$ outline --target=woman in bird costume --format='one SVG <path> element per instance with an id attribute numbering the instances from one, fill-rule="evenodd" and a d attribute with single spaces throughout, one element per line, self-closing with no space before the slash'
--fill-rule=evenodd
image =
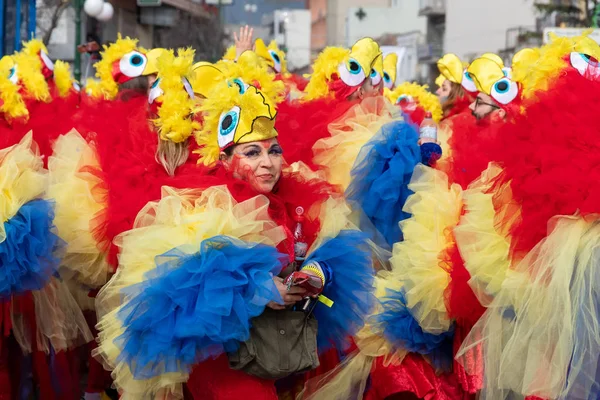
<path id="1" fill-rule="evenodd" d="M 465 374 L 461 366 L 453 363 L 453 356 L 471 327 L 483 311 L 468 284 L 469 278 L 456 247 L 452 230 L 458 223 L 462 210 L 461 189 L 442 171 L 424 166 L 418 166 L 416 132 L 403 132 L 389 124 L 380 131 L 373 142 L 364 147 L 353 171 L 353 181 L 346 193 L 347 197 L 362 209 L 393 249 L 390 271 L 381 272 L 377 279 L 377 295 L 380 302 L 368 324 L 355 339 L 359 351 L 348 359 L 345 365 L 333 374 L 331 381 L 323 380 L 309 398 L 320 399 L 342 399 L 357 387 L 366 392 L 365 399 L 383 399 L 391 395 L 410 393 L 419 398 L 453 399 L 467 397 L 482 387 L 478 377 Z M 481 68 L 492 80 L 496 70 L 485 63 Z M 500 80 L 505 77 L 499 65 Z"/>
<path id="2" fill-rule="evenodd" d="M 483 354 L 484 389 L 481 398 L 498 399 L 531 396 L 546 399 L 568 398 L 589 399 L 598 397 L 598 361 L 600 354 L 597 343 L 598 320 L 596 292 L 598 224 L 597 218 L 598 192 L 594 184 L 598 150 L 593 117 L 597 99 L 599 46 L 588 37 L 554 38 L 538 52 L 536 62 L 530 63 L 522 78 L 528 87 L 522 92 L 527 114 L 518 116 L 499 132 L 497 164 L 487 170 L 469 203 L 462 227 L 456 234 L 467 268 L 477 273 L 474 285 L 479 298 L 486 302 L 487 310 L 464 343 L 459 356 L 468 357 L 475 351 Z M 513 70 L 515 78 L 522 75 Z"/>
<path id="3" fill-rule="evenodd" d="M 315 61 L 310 81 L 305 90 L 305 95 L 302 99 L 280 105 L 277 130 L 282 133 L 282 145 L 287 149 L 285 159 L 289 164 L 300 161 L 316 170 L 318 165 L 313 159 L 313 147 L 318 140 L 330 137 L 329 123 L 340 120 L 342 124 L 347 117 L 343 115 L 352 109 L 364 98 L 380 95 L 382 90 L 382 57 L 378 44 L 369 38 L 364 38 L 355 43 L 351 49 L 332 47 L 326 48 Z M 373 102 L 370 107 L 358 108 L 352 113 L 359 117 L 380 113 L 384 108 L 383 103 Z M 302 132 L 300 140 L 295 132 Z"/>
<path id="4" fill-rule="evenodd" d="M 119 271 L 104 290 L 100 302 L 113 308 L 100 320 L 101 342 L 98 352 L 112 368 L 116 383 L 125 398 L 146 398 L 153 393 L 181 397 L 181 384 L 185 382 L 194 398 L 203 399 L 277 399 L 273 382 L 229 367 L 226 353 L 232 353 L 250 337 L 252 318 L 263 314 L 266 306 L 275 313 L 301 299 L 304 291 L 294 287 L 289 293 L 277 276 L 308 247 L 306 261 L 297 266 L 302 273 L 315 275 L 325 287 L 323 292 L 333 303 L 332 308 L 317 303 L 313 312 L 323 328 L 319 330 L 318 346 L 330 347 L 357 329 L 369 305 L 371 258 L 364 235 L 348 226 L 345 217 L 348 212 L 340 197 L 324 182 L 307 180 L 297 172 L 282 171 L 282 151 L 275 128 L 276 104 L 257 88 L 240 78 L 230 79 L 215 65 L 199 65 L 195 72 L 213 77 L 194 89 L 205 98 L 200 108 L 204 123 L 198 135 L 200 161 L 205 169 L 205 182 L 182 190 L 164 186 L 162 199 L 150 203 L 138 214 L 135 227 L 119 236 L 116 241 L 121 250 Z M 305 239 L 295 241 L 293 232 L 299 223 Z"/>

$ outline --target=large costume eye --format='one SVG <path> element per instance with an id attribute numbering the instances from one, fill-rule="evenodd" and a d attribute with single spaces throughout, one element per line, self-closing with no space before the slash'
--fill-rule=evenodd
<path id="1" fill-rule="evenodd" d="M 130 78 L 135 78 L 141 76 L 146 66 L 147 62 L 146 56 L 136 51 L 132 51 L 121 58 L 119 65 L 122 74 Z"/>
<path id="2" fill-rule="evenodd" d="M 573 67 L 583 76 L 589 79 L 597 79 L 600 75 L 600 67 L 597 60 L 590 56 L 585 54 L 576 52 L 572 52 L 570 55 L 570 62 Z"/>
<path id="3" fill-rule="evenodd" d="M 403 107 L 408 105 L 414 102 L 413 97 L 409 95 L 401 94 L 396 101 L 396 104 L 403 106 Z"/>
<path id="4" fill-rule="evenodd" d="M 149 91 L 148 100 L 148 104 L 153 104 L 155 100 L 159 97 L 164 94 L 164 91 L 161 89 L 160 84 L 160 78 L 159 78 L 154 81 Z"/>
<path id="5" fill-rule="evenodd" d="M 365 73 L 359 63 L 355 59 L 350 59 L 347 64 L 343 63 L 338 66 L 338 71 L 340 78 L 347 85 L 353 87 L 362 84 L 366 77 Z"/>
<path id="6" fill-rule="evenodd" d="M 501 104 L 506 105 L 515 99 L 518 95 L 519 90 L 518 85 L 514 82 L 507 78 L 504 78 L 497 81 L 492 87 L 490 95 L 494 100 Z"/>
<path id="7" fill-rule="evenodd" d="M 384 82 L 384 86 L 389 89 L 390 89 L 393 87 L 393 83 L 391 79 L 391 78 L 387 72 L 384 72 L 383 78 Z"/>
<path id="8" fill-rule="evenodd" d="M 191 99 L 195 98 L 195 95 L 192 87 L 190 83 L 187 78 L 183 77 L 182 78 L 183 86 L 190 97 Z"/>
<path id="9" fill-rule="evenodd" d="M 381 82 L 382 78 L 380 74 L 375 70 L 373 69 L 371 72 L 370 76 L 371 80 L 373 86 L 377 86 Z"/>
<path id="10" fill-rule="evenodd" d="M 274 68 L 277 73 L 280 73 L 281 71 L 281 60 L 278 54 L 273 50 L 269 50 L 269 53 L 274 63 Z"/>
<path id="11" fill-rule="evenodd" d="M 462 85 L 464 89 L 471 93 L 473 93 L 477 92 L 477 88 L 473 79 L 467 71 L 466 69 L 463 73 Z"/>
<path id="12" fill-rule="evenodd" d="M 249 87 L 249 85 L 244 82 L 241 78 L 236 78 L 228 84 L 230 87 L 234 86 L 234 85 L 238 87 L 240 94 L 245 94 Z"/>
<path id="13" fill-rule="evenodd" d="M 52 60 L 51 60 L 49 56 L 46 52 L 42 50 L 40 53 L 40 57 L 43 62 L 47 68 L 51 71 L 54 71 L 54 64 Z"/>
<path id="14" fill-rule="evenodd" d="M 17 84 L 19 80 L 17 72 L 17 66 L 15 65 L 10 69 L 9 74 L 9 76 L 8 77 L 11 82 L 16 85 Z"/>
<path id="15" fill-rule="evenodd" d="M 220 148 L 224 148 L 228 145 L 233 142 L 236 130 L 239 122 L 241 108 L 236 105 L 227 112 L 222 113 L 219 120 L 218 131 L 218 143 Z"/>

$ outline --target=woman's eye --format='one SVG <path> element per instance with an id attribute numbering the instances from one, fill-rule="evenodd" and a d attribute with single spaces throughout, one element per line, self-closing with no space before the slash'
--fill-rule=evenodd
<path id="1" fill-rule="evenodd" d="M 255 150 L 252 150 L 245 153 L 243 154 L 247 157 L 255 157 L 259 155 L 260 154 L 259 151 Z"/>
<path id="2" fill-rule="evenodd" d="M 281 148 L 274 148 L 272 149 L 271 149 L 269 153 L 273 155 L 282 155 L 283 151 Z"/>

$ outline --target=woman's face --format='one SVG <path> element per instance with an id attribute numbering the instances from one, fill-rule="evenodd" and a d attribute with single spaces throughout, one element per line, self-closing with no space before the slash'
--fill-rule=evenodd
<path id="1" fill-rule="evenodd" d="M 445 80 L 442 85 L 443 86 L 440 86 L 436 92 L 437 95 L 440 101 L 440 102 L 444 102 L 449 96 L 452 88 L 451 83 L 449 80 Z"/>
<path id="2" fill-rule="evenodd" d="M 282 164 L 282 150 L 276 138 L 236 145 L 235 144 L 231 156 L 227 156 L 223 151 L 221 154 L 221 159 L 226 168 L 233 173 L 235 178 L 244 180 L 250 183 L 252 187 L 260 193 L 270 193 L 281 176 Z"/>

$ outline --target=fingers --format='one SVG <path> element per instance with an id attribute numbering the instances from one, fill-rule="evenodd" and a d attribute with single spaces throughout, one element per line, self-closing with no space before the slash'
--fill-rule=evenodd
<path id="1" fill-rule="evenodd" d="M 287 292 L 287 293 L 292 295 L 299 294 L 301 295 L 305 293 L 306 291 L 305 289 L 297 286 L 292 286 Z"/>
<path id="2" fill-rule="evenodd" d="M 253 30 L 252 26 L 249 30 L 248 39 L 249 43 L 250 42 L 252 41 L 253 34 Z"/>
<path id="3" fill-rule="evenodd" d="M 237 34 L 236 33 L 235 31 L 233 34 L 234 40 L 235 42 L 239 42 L 239 39 Z"/>
<path id="4" fill-rule="evenodd" d="M 267 308 L 268 307 L 275 310 L 281 310 L 285 309 L 285 305 L 282 305 L 274 302 L 270 302 L 267 304 Z"/>
<path id="5" fill-rule="evenodd" d="M 304 296 L 287 294 L 283 296 L 284 303 L 286 306 L 293 305 L 303 299 L 303 297 Z"/>

